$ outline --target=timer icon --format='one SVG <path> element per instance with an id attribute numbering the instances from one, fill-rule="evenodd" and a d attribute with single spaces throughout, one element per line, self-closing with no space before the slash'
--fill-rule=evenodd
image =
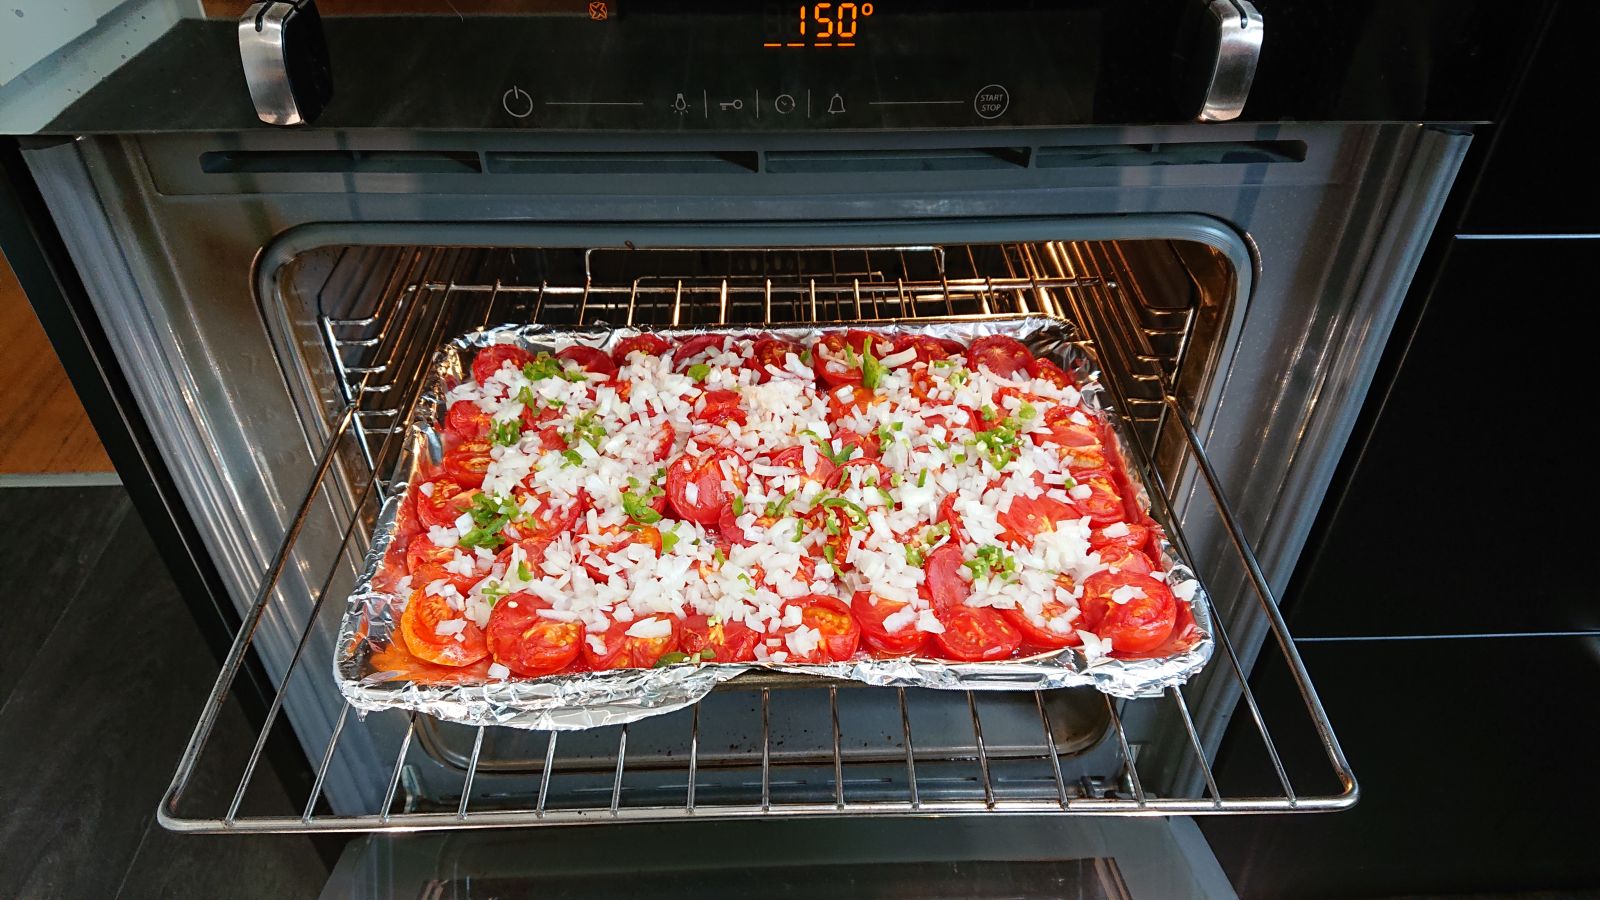
<path id="1" fill-rule="evenodd" d="M 796 100 L 792 95 L 785 93 L 777 96 L 773 101 L 774 109 L 780 114 L 786 115 L 792 113 L 796 108 L 797 104 Z"/>

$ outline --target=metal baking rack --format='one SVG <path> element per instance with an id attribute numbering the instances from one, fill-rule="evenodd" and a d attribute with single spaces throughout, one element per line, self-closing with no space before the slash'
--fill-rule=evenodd
<path id="1" fill-rule="evenodd" d="M 1357 784 L 1285 627 L 1274 596 L 1224 495 L 1186 404 L 1202 299 L 1182 292 L 1147 293 L 1134 278 L 1128 248 L 1113 241 L 1006 245 L 705 250 L 590 249 L 580 255 L 521 249 L 394 247 L 345 249 L 326 280 L 320 324 L 340 384 L 326 442 L 308 490 L 259 588 L 158 814 L 166 828 L 199 832 L 367 831 L 743 817 L 964 814 L 1207 814 L 1344 809 L 1356 802 Z M 247 814 L 244 803 L 292 677 L 330 677 L 300 665 L 325 602 L 341 603 L 399 456 L 400 435 L 433 353 L 444 340 L 477 327 L 512 322 L 650 327 L 794 322 L 839 324 L 1028 315 L 1056 316 L 1076 323 L 1126 424 L 1133 458 L 1174 541 L 1205 578 L 1208 568 L 1174 523 L 1207 516 L 1227 534 L 1231 555 L 1209 567 L 1238 577 L 1243 610 L 1217 620 L 1217 654 L 1205 674 L 1205 695 L 1237 698 L 1226 710 L 1191 706 L 1197 685 L 1168 688 L 1160 698 L 1120 701 L 1084 690 L 986 695 L 738 678 L 689 710 L 628 725 L 567 734 L 452 725 L 401 711 L 337 715 L 297 814 Z M 243 762 L 232 801 L 223 808 L 191 809 L 192 781 L 264 614 L 285 615 L 276 587 L 314 508 L 338 490 L 350 490 L 342 542 L 322 583 L 255 745 Z M 332 814 L 320 795 L 342 738 L 380 716 L 404 718 L 403 736 L 372 809 Z M 1252 668 L 1292 682 L 1300 738 L 1318 745 L 1325 767 L 1293 780 L 1249 675 Z M 1212 763 L 1228 716 L 1243 719 L 1255 776 L 1224 786 Z M 1259 651 L 1236 648 L 1228 633 L 1240 617 L 1264 621 L 1268 636 Z M 416 783 L 423 756 L 450 774 L 451 783 Z"/>

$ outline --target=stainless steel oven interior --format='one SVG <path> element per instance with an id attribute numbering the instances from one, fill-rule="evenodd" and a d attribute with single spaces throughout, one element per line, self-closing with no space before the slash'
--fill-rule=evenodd
<path id="1" fill-rule="evenodd" d="M 149 417 L 246 620 L 159 815 L 168 828 L 203 831 L 406 829 L 700 818 L 958 813 L 1204 813 L 1338 809 L 1355 802 L 1355 783 L 1275 607 L 1371 374 L 1372 366 L 1468 138 L 1416 126 L 1211 126 L 1031 135 L 1026 167 L 772 172 L 758 147 L 752 172 L 593 172 L 594 148 L 540 148 L 537 171 L 480 164 L 514 137 L 178 136 L 82 140 L 29 153 Z M 1115 702 L 1090 691 L 981 694 L 736 681 L 694 708 L 625 726 L 559 734 L 447 725 L 424 715 L 352 713 L 330 683 L 332 641 L 378 505 L 393 479 L 399 432 L 434 348 L 478 325 L 524 321 L 634 325 L 875 321 L 1021 314 L 1065 317 L 1094 349 L 1158 509 L 1211 592 L 1219 612 L 1219 650 L 1205 674 L 1154 699 Z M 243 655 L 254 650 L 282 688 L 254 748 L 224 748 L 207 741 Z M 271 729 L 298 738 L 317 777 L 294 811 L 256 809 L 250 784 Z M 1225 727 L 1244 716 L 1257 777 L 1219 784 L 1211 766 Z M 1299 684 L 1304 715 L 1267 722 L 1247 684 L 1254 670 Z M 1320 742 L 1326 765 L 1291 772 L 1276 750 L 1282 740 Z M 200 777 L 238 785 L 230 805 L 200 809 L 187 790 Z M 1158 147 L 1171 165 L 1141 163 Z M 438 160 L 479 159 L 459 171 Z"/>

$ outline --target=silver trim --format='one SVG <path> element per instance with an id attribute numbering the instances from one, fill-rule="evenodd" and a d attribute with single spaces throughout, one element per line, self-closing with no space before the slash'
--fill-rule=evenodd
<path id="1" fill-rule="evenodd" d="M 298 125 L 306 122 L 295 98 L 289 79 L 285 54 L 284 35 L 288 21 L 299 11 L 292 4 L 284 2 L 258 2 L 251 5 L 240 19 L 238 31 L 241 61 L 247 85 L 258 117 L 265 123 L 276 125 Z"/>
<path id="2" fill-rule="evenodd" d="M 1208 11 L 1217 21 L 1217 43 L 1214 65 L 1208 80 L 1201 109 L 1197 117 L 1199 121 L 1210 122 L 1231 121 L 1241 115 L 1253 82 L 1264 36 L 1264 19 L 1248 0 L 1209 0 Z"/>

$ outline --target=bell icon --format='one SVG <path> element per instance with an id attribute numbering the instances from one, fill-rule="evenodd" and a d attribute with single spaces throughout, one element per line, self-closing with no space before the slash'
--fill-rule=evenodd
<path id="1" fill-rule="evenodd" d="M 830 114 L 840 114 L 845 112 L 845 105 L 842 96 L 838 93 L 834 93 L 830 99 L 828 107 L 826 111 Z"/>

